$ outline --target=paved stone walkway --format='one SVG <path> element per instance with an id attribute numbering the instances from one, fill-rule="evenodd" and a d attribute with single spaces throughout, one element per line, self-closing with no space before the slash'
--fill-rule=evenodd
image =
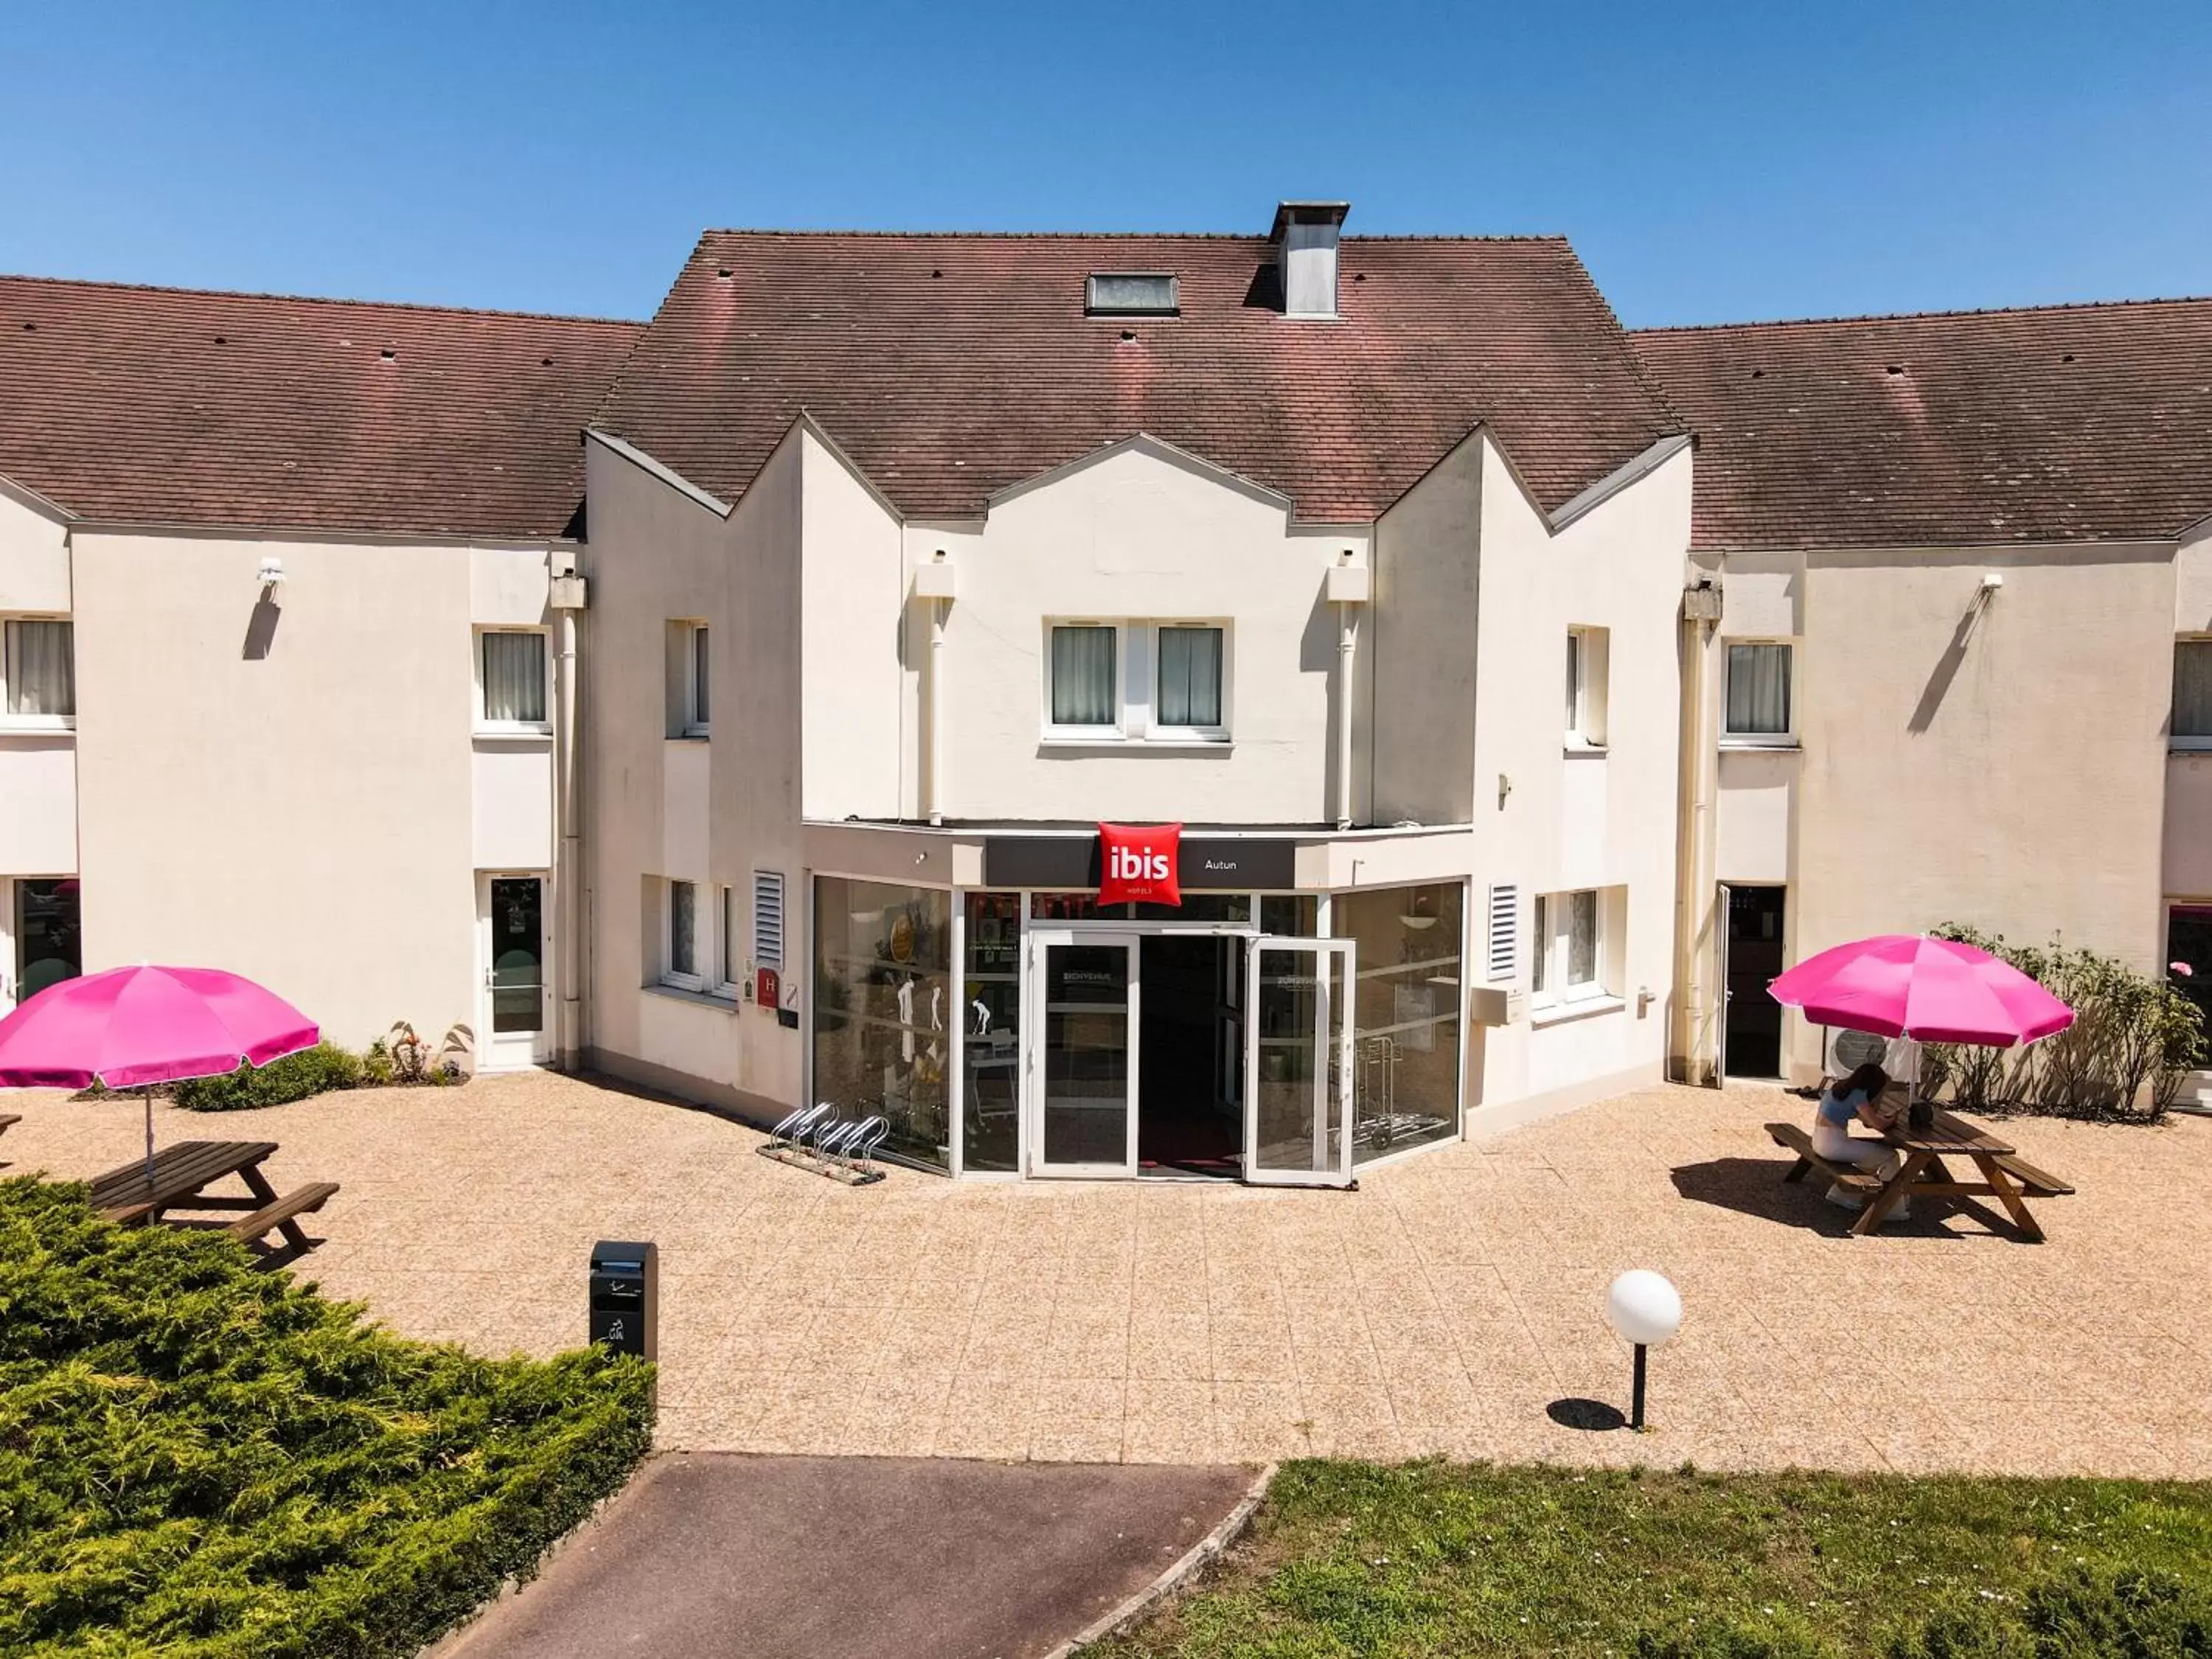
<path id="1" fill-rule="evenodd" d="M 757 1458 L 683 1453 L 653 1461 L 593 1523 L 563 1542 L 540 1577 L 501 1601 L 432 1659 L 599 1659 L 623 1653 L 709 1659 L 1039 1659 L 1124 1607 L 1227 1519 L 1255 1481 L 1249 1468 L 859 1458 Z"/>
<path id="2" fill-rule="evenodd" d="M 1934 1217 L 1857 1240 L 1814 1187 L 1781 1187 L 1782 1159 L 1759 1125 L 1808 1106 L 1774 1090 L 1649 1088 L 1486 1145 L 1454 1146 L 1372 1173 L 1350 1194 L 1176 1183 L 957 1184 L 907 1171 L 854 1191 L 757 1157 L 757 1134 L 710 1115 L 558 1075 L 486 1079 L 463 1090 L 362 1092 L 225 1117 L 160 1113 L 163 1139 L 250 1136 L 278 1140 L 277 1184 L 326 1177 L 345 1188 L 310 1228 L 329 1240 L 301 1269 L 409 1334 L 544 1353 L 583 1340 L 583 1266 L 594 1237 L 653 1237 L 663 1250 L 663 1443 L 741 1451 L 1231 1463 L 1309 1453 L 1779 1466 L 2212 1475 L 2212 1312 L 2202 1205 L 2212 1121 L 2179 1119 L 2156 1131 L 2027 1120 L 2007 1128 L 2028 1158 L 2075 1182 L 2081 1195 L 2039 1206 L 2051 1240 L 2039 1248 Z M 1601 1319 L 1602 1287 L 1632 1265 L 1669 1273 L 1688 1308 L 1682 1336 L 1653 1359 L 1650 1437 L 1590 1431 L 1553 1420 L 1577 1397 L 1625 1405 L 1628 1358 Z M 136 1103 L 73 1103 L 49 1093 L 10 1100 L 25 1118 L 0 1144 L 13 1165 L 83 1176 L 131 1157 L 141 1134 Z"/>

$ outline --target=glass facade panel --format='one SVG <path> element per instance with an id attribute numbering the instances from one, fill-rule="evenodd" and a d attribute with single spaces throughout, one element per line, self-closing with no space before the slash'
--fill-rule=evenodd
<path id="1" fill-rule="evenodd" d="M 1262 933 L 1281 937 L 1316 937 L 1318 902 L 1314 895 L 1263 895 L 1260 901 L 1260 929 Z"/>
<path id="2" fill-rule="evenodd" d="M 821 876 L 815 881 L 814 1101 L 832 1103 L 848 1116 L 883 1115 L 890 1127 L 884 1150 L 942 1169 L 949 1164 L 949 1073 L 954 1006 L 951 969 L 951 896 L 948 892 Z"/>
<path id="3" fill-rule="evenodd" d="M 1046 946 L 1042 1055 L 1042 1160 L 1047 1164 L 1124 1165 L 1127 1161 L 1133 1038 L 1128 1006 L 1133 951 L 1127 943 L 1081 943 Z"/>
<path id="4" fill-rule="evenodd" d="M 1460 1128 L 1462 983 L 1462 951 L 1463 884 L 1444 883 L 1404 888 L 1337 893 L 1332 902 L 1332 933 L 1357 941 L 1356 1027 L 1354 1046 L 1355 1164 L 1455 1135 Z"/>
<path id="5" fill-rule="evenodd" d="M 963 1170 L 982 1171 L 1018 1171 L 1020 1091 L 1021 959 L 1021 895 L 1009 892 L 970 892 L 965 896 L 964 1024 Z"/>

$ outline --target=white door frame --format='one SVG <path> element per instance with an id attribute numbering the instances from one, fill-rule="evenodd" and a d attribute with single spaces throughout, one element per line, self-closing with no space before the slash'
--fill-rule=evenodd
<path id="1" fill-rule="evenodd" d="M 1089 925 L 1030 928 L 1024 939 L 1025 1006 L 1024 1015 L 1024 1115 L 1025 1174 L 1036 1177 L 1120 1178 L 1136 1175 L 1139 1095 L 1142 934 L 1131 929 Z M 1117 947 L 1124 951 L 1127 965 L 1126 1000 L 1127 1076 L 1124 1156 L 1121 1161 L 1053 1164 L 1046 1162 L 1044 1054 L 1047 1048 L 1049 1010 L 1047 1006 L 1048 952 L 1073 946 Z"/>
<path id="2" fill-rule="evenodd" d="M 1352 1178 L 1352 1087 L 1356 985 L 1356 945 L 1352 940 L 1261 935 L 1248 945 L 1245 1012 L 1246 1041 L 1243 1178 L 1249 1184 L 1348 1187 Z M 1306 954 L 1313 963 L 1316 994 L 1311 1040 L 1314 1056 L 1312 1147 L 1310 1166 L 1298 1169 L 1262 1169 L 1259 1157 L 1259 1112 L 1261 1093 L 1261 964 L 1267 954 Z M 1335 1146 L 1328 1144 L 1332 1120 L 1335 1126 Z"/>
<path id="3" fill-rule="evenodd" d="M 485 1072 L 526 1069 L 549 1064 L 552 1059 L 554 996 L 553 885 L 550 872 L 495 870 L 477 872 L 477 1069 Z M 539 885 L 540 1011 L 538 1029 L 535 1032 L 500 1034 L 494 1030 L 493 967 L 491 899 L 492 883 L 501 880 L 535 880 Z"/>

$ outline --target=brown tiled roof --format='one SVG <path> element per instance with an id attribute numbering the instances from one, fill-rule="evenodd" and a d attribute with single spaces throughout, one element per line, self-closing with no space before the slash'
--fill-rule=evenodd
<path id="1" fill-rule="evenodd" d="M 1693 544 L 1710 549 L 1938 545 L 2168 538 L 2212 511 L 2212 300 L 2179 300 L 1638 331 L 1631 339 L 1698 439 Z"/>
<path id="2" fill-rule="evenodd" d="M 1552 509 L 1681 426 L 1638 367 L 1613 314 L 1564 240 L 1345 239 L 1341 251 L 1340 322 L 1290 320 L 1271 304 L 1273 250 L 1261 238 L 708 233 L 697 246 L 602 410 L 599 423 L 717 495 L 739 495 L 803 408 L 901 508 L 914 517 L 975 517 L 993 493 L 1142 430 L 1291 497 L 1301 520 L 1357 522 L 1375 518 L 1480 422 L 1486 421 L 1542 505 Z M 1084 279 L 1095 270 L 1173 272 L 1180 280 L 1181 315 L 1172 319 L 1087 318 Z"/>
<path id="3" fill-rule="evenodd" d="M 525 538 L 560 534 L 582 501 L 580 430 L 643 326 L 635 323 L 0 276 L 0 472 L 80 517 L 138 522 Z"/>

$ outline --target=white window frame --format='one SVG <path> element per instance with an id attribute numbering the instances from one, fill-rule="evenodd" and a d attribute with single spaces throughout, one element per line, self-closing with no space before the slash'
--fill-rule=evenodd
<path id="1" fill-rule="evenodd" d="M 682 718 L 679 723 L 680 734 L 687 738 L 706 738 L 711 735 L 712 699 L 714 692 L 710 623 L 692 619 L 679 624 L 682 634 Z M 702 718 L 700 708 L 699 659 L 702 645 L 706 650 L 708 671 L 707 685 L 708 702 L 705 718 Z"/>
<path id="2" fill-rule="evenodd" d="M 1723 637 L 1719 642 L 1722 647 L 1719 702 L 1720 744 L 1724 748 L 1751 749 L 1794 749 L 1798 747 L 1799 703 L 1797 640 L 1769 636 Z M 1778 647 L 1789 651 L 1788 697 L 1789 718 L 1783 732 L 1737 732 L 1729 726 L 1730 652 L 1732 647 Z"/>
<path id="3" fill-rule="evenodd" d="M 1165 617 L 1149 618 L 1117 618 L 1062 616 L 1046 618 L 1042 642 L 1041 727 L 1044 742 L 1075 744 L 1152 744 L 1163 746 L 1224 745 L 1232 741 L 1235 631 L 1231 619 L 1220 617 Z M 1053 633 L 1059 628 L 1099 628 L 1114 629 L 1115 685 L 1112 702 L 1119 718 L 1113 725 L 1058 726 L 1052 720 Z M 1219 702 L 1221 722 L 1204 726 L 1162 723 L 1158 718 L 1161 629 L 1203 629 L 1218 630 L 1221 635 Z"/>
<path id="4" fill-rule="evenodd" d="M 1126 720 L 1128 687 L 1132 678 L 1128 660 L 1128 629 L 1123 622 L 1113 619 L 1078 617 L 1054 617 L 1045 620 L 1042 643 L 1041 721 L 1046 741 L 1089 743 L 1125 741 L 1128 728 Z M 1060 628 L 1111 629 L 1115 635 L 1114 653 L 1115 684 L 1110 705 L 1122 712 L 1122 719 L 1111 725 L 1092 726 L 1058 725 L 1053 720 L 1054 633 Z"/>
<path id="5" fill-rule="evenodd" d="M 59 623 L 70 626 L 72 684 L 76 682 L 75 661 L 74 619 L 70 613 L 10 611 L 0 616 L 0 729 L 16 732 L 67 732 L 75 730 L 77 717 L 74 712 L 65 715 L 36 714 L 13 714 L 7 712 L 7 690 L 13 666 L 7 659 L 6 623 Z"/>
<path id="6" fill-rule="evenodd" d="M 1609 673 L 1609 633 L 1605 628 L 1577 624 L 1567 629 L 1565 698 L 1565 738 L 1568 749 L 1601 752 L 1607 746 L 1607 679 Z"/>
<path id="7" fill-rule="evenodd" d="M 1607 985 L 1608 954 L 1607 889 L 1579 889 L 1551 892 L 1536 896 L 1530 950 L 1533 1006 L 1542 1010 L 1618 1000 L 1618 994 Z M 1586 893 L 1590 897 L 1593 915 L 1591 980 L 1570 981 L 1572 929 L 1571 901 Z M 1539 973 L 1544 983 L 1537 985 Z"/>
<path id="8" fill-rule="evenodd" d="M 1230 741 L 1231 722 L 1231 689 L 1233 683 L 1233 629 L 1227 618 L 1174 618 L 1154 619 L 1140 624 L 1146 660 L 1143 665 L 1141 725 L 1137 725 L 1137 675 L 1128 674 L 1127 713 L 1133 729 L 1142 730 L 1151 741 L 1170 744 L 1221 744 Z M 1205 726 L 1166 724 L 1158 720 L 1158 675 L 1163 657 L 1158 638 L 1163 629 L 1211 629 L 1218 631 L 1221 639 L 1217 696 L 1221 718 L 1215 725 Z"/>
<path id="9" fill-rule="evenodd" d="M 701 994 L 705 988 L 705 975 L 696 970 L 700 966 L 700 916 L 699 896 L 702 884 L 671 878 L 660 880 L 660 948 L 659 983 L 667 987 Z M 674 966 L 674 917 L 673 892 L 679 884 L 691 889 L 693 896 L 691 957 L 695 972 L 679 973 Z"/>
<path id="10" fill-rule="evenodd" d="M 740 890 L 731 885 L 717 885 L 714 890 L 719 896 L 712 929 L 714 949 L 713 981 L 709 988 L 712 994 L 732 1000 L 738 999 L 744 969 L 740 948 L 743 940 L 739 908 Z"/>
<path id="11" fill-rule="evenodd" d="M 550 630 L 541 627 L 479 626 L 473 630 L 475 698 L 475 730 L 478 734 L 494 736 L 550 736 L 552 732 L 553 695 Z M 541 640 L 542 701 L 548 718 L 537 721 L 494 720 L 487 715 L 484 677 L 484 639 L 490 635 L 533 635 Z"/>
<path id="12" fill-rule="evenodd" d="M 2194 751 L 2212 750 L 2212 733 L 2185 734 L 2169 729 L 2169 748 L 2174 750 Z M 2193 646 L 2212 650 L 2212 635 L 2185 634 L 2177 635 L 2175 641 L 2177 669 L 2181 647 Z M 2172 716 L 2179 710 L 2170 704 L 2169 727 L 2172 725 Z"/>

